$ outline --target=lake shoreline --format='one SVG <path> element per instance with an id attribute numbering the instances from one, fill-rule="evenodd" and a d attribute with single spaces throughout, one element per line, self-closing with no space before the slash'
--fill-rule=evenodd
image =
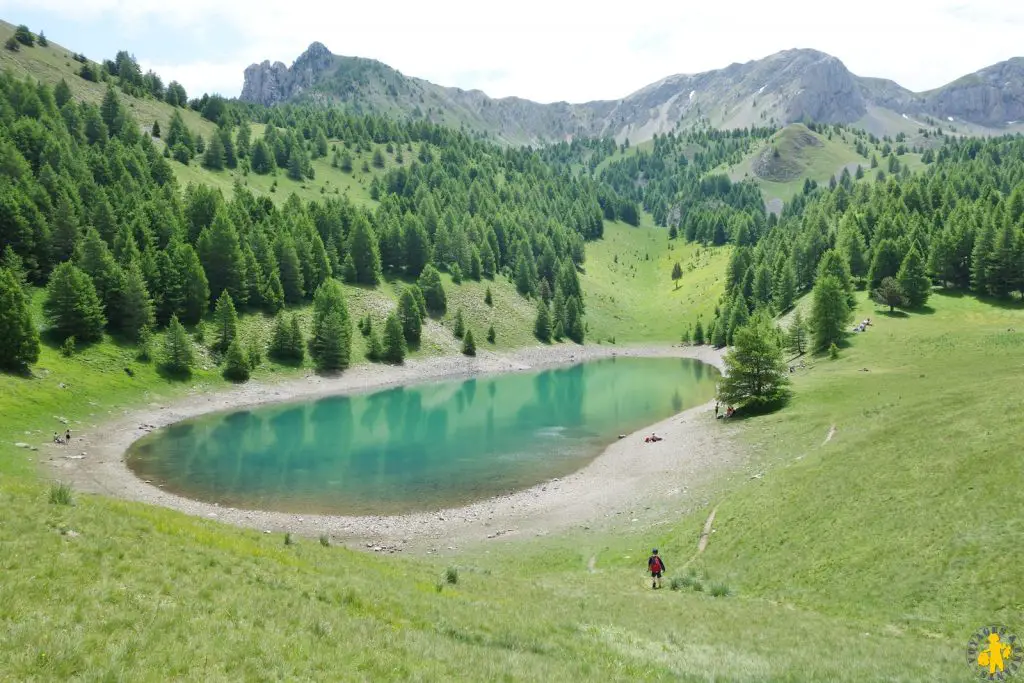
<path id="1" fill-rule="evenodd" d="M 272 533 L 290 533 L 314 537 L 325 533 L 333 540 L 381 550 L 423 549 L 429 552 L 469 540 L 546 533 L 620 514 L 639 500 L 677 497 L 694 476 L 716 468 L 725 458 L 710 456 L 728 449 L 722 439 L 712 438 L 713 416 L 708 422 L 710 403 L 695 407 L 620 439 L 575 473 L 518 491 L 455 508 L 390 516 L 349 516 L 291 513 L 231 508 L 178 496 L 135 476 L 123 459 L 130 445 L 151 431 L 199 415 L 274 403 L 287 403 L 329 396 L 363 393 L 395 386 L 546 369 L 609 357 L 672 357 L 697 359 L 721 370 L 723 351 L 705 347 L 658 345 L 615 346 L 607 345 L 563 345 L 526 347 L 510 352 L 482 352 L 474 358 L 457 355 L 408 360 L 403 366 L 362 364 L 333 377 L 308 376 L 277 383 L 252 382 L 219 392 L 189 394 L 165 405 L 155 404 L 125 411 L 124 416 L 76 434 L 75 451 L 87 454 L 75 460 L 60 456 L 56 445 L 45 464 L 57 478 L 71 482 L 77 490 L 167 507 L 193 515 Z M 656 444 L 643 444 L 641 435 L 655 431 L 666 439 Z M 646 455 L 658 453 L 654 466 Z"/>

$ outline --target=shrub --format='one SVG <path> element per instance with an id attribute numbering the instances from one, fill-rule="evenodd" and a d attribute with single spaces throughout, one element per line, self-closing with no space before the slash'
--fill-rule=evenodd
<path id="1" fill-rule="evenodd" d="M 72 487 L 68 484 L 57 482 L 51 484 L 49 496 L 49 503 L 57 505 L 64 505 L 68 506 L 73 505 L 72 491 Z"/>
<path id="2" fill-rule="evenodd" d="M 839 354 L 839 350 L 834 341 L 829 347 L 828 351 L 830 359 L 834 360 L 838 358 Z"/>
<path id="3" fill-rule="evenodd" d="M 709 592 L 712 597 L 727 597 L 732 593 L 726 584 L 719 582 L 713 582 L 710 587 Z"/>
<path id="4" fill-rule="evenodd" d="M 295 544 L 295 540 L 290 532 L 286 532 L 284 538 L 284 545 L 290 546 Z"/>
<path id="5" fill-rule="evenodd" d="M 492 344 L 496 344 L 496 332 L 492 324 L 489 328 L 487 334 L 487 341 Z"/>
<path id="6" fill-rule="evenodd" d="M 322 547 L 330 547 L 330 540 L 328 534 L 321 534 L 319 537 L 319 541 Z"/>
<path id="7" fill-rule="evenodd" d="M 673 577 L 670 582 L 670 590 L 677 591 L 687 587 L 685 580 L 681 577 Z"/>
<path id="8" fill-rule="evenodd" d="M 74 354 L 76 343 L 75 336 L 71 335 L 65 339 L 60 348 L 60 353 L 66 357 L 70 357 Z"/>
<path id="9" fill-rule="evenodd" d="M 466 332 L 462 349 L 462 353 L 467 356 L 476 356 L 476 347 L 472 332 L 471 330 Z"/>
<path id="10" fill-rule="evenodd" d="M 457 567 L 449 567 L 445 569 L 444 579 L 447 584 L 454 585 L 458 583 L 459 573 Z"/>

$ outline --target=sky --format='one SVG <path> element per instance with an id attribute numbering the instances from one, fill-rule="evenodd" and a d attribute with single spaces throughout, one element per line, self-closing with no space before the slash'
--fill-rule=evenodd
<path id="1" fill-rule="evenodd" d="M 1023 53 L 1024 4 L 1002 0 L 860 0 L 854 4 L 804 0 L 692 2 L 688 0 L 648 0 L 641 2 L 522 0 L 507 3 L 452 0 L 355 2 L 351 1 L 179 0 L 0 0 L 0 19 L 44 31 L 49 39 L 98 61 L 123 48 L 134 54 L 144 69 L 151 68 L 166 81 L 179 80 L 191 96 L 214 92 L 231 97 L 240 94 L 245 66 L 268 59 L 289 65 L 314 41 L 322 42 L 335 54 L 375 58 L 403 72 L 441 85 L 480 89 L 495 98 L 514 95 L 542 102 L 617 99 L 671 74 L 700 72 L 760 58 L 788 48 L 813 48 L 839 57 L 854 74 L 889 78 L 914 91 L 932 89 L 981 68 Z"/>

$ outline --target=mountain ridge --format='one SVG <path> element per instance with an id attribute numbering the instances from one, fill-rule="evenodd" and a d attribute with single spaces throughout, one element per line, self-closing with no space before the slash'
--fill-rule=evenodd
<path id="1" fill-rule="evenodd" d="M 939 88 L 916 93 L 887 78 L 856 76 L 836 57 L 814 49 L 796 48 L 710 71 L 666 76 L 619 99 L 571 103 L 567 102 L 541 103 L 514 96 L 493 99 L 481 90 L 444 86 L 404 74 L 378 60 L 334 55 L 323 43 L 315 42 L 287 68 L 282 62 L 254 64 L 245 69 L 241 100 L 269 105 L 300 99 L 342 103 L 357 111 L 417 118 L 484 131 L 510 143 L 539 143 L 571 138 L 576 135 L 605 136 L 637 142 L 679 127 L 708 124 L 719 129 L 810 121 L 861 125 L 879 135 L 914 126 L 908 117 L 920 117 L 999 131 L 1024 119 L 1024 58 L 1013 58 L 963 76 Z M 879 109 L 895 115 L 879 115 Z"/>

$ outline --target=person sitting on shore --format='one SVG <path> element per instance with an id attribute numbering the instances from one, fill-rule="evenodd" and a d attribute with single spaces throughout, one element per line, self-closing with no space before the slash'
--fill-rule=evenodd
<path id="1" fill-rule="evenodd" d="M 729 406 L 726 412 L 725 416 L 726 418 L 730 418 L 734 415 L 735 411 L 735 409 L 731 406 Z"/>
<path id="2" fill-rule="evenodd" d="M 56 444 L 63 444 L 63 438 L 56 432 L 54 432 L 53 437 L 53 442 Z"/>

